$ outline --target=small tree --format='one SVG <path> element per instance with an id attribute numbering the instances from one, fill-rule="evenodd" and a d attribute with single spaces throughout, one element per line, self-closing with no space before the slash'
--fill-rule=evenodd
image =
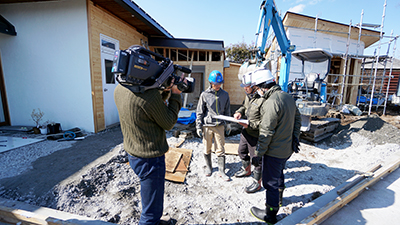
<path id="1" fill-rule="evenodd" d="M 245 62 L 248 59 L 250 59 L 252 49 L 254 45 L 253 43 L 251 44 L 246 44 L 243 40 L 241 43 L 233 44 L 229 45 L 225 50 L 227 55 L 227 59 L 232 62 L 241 63 Z"/>
<path id="2" fill-rule="evenodd" d="M 43 113 L 38 107 L 38 111 L 37 112 L 34 108 L 31 114 L 32 120 L 36 123 L 36 127 L 39 128 L 40 126 L 40 122 L 42 119 L 44 115 L 44 111 Z"/>

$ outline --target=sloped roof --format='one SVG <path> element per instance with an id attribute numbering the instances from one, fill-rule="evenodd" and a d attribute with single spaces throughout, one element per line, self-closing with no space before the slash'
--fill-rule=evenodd
<path id="1" fill-rule="evenodd" d="M 316 17 L 313 17 L 292 12 L 287 11 L 283 19 L 283 23 L 285 27 L 291 27 L 298 28 L 302 29 L 315 30 L 315 25 Z M 349 31 L 349 24 L 345 24 L 318 18 L 317 23 L 317 28 L 318 32 L 325 33 L 330 35 L 334 35 L 347 38 Z M 380 32 L 363 28 L 361 34 L 362 34 L 360 40 L 365 43 L 365 48 L 370 46 L 379 40 Z M 359 32 L 359 28 L 352 26 L 351 30 L 351 34 L 350 38 L 354 40 L 358 40 Z"/>
<path id="2" fill-rule="evenodd" d="M 149 44 L 150 46 L 159 47 L 174 47 L 179 48 L 196 49 L 209 50 L 220 51 L 224 51 L 224 42 L 222 41 L 211 40 L 189 39 L 182 39 L 176 38 L 172 39 L 166 38 L 149 38 Z"/>
<path id="3" fill-rule="evenodd" d="M 134 27 L 140 32 L 148 36 L 152 36 L 172 38 L 174 37 L 148 14 L 141 8 L 135 3 L 129 0 L 91 0 L 94 4 L 99 6 L 110 12 Z M 20 3 L 35 2 L 40 2 L 53 1 L 55 0 L 1 0 L 0 4 Z"/>

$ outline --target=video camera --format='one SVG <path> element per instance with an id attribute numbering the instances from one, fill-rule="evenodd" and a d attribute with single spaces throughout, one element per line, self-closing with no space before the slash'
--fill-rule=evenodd
<path id="1" fill-rule="evenodd" d="M 186 78 L 187 82 L 186 84 L 181 77 L 175 74 L 177 71 L 181 71 L 185 73 L 191 73 L 190 69 L 173 63 L 169 58 L 164 57 L 141 46 L 134 45 L 125 50 L 119 50 L 115 51 L 111 72 L 116 75 L 116 79 L 120 84 L 134 92 L 143 92 L 147 90 L 156 88 L 161 89 L 165 89 L 170 86 L 172 82 L 177 85 L 178 89 L 184 93 L 190 93 L 194 92 L 195 82 L 194 78 Z"/>

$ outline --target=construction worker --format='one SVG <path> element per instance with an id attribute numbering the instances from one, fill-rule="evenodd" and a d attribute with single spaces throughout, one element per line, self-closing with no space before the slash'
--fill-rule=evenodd
<path id="1" fill-rule="evenodd" d="M 131 167 L 140 179 L 142 212 L 139 221 L 139 225 L 162 224 L 169 224 L 171 218 L 162 218 L 164 197 L 166 167 L 165 160 L 165 154 L 169 148 L 166 138 L 165 130 L 171 130 L 177 121 L 179 111 L 182 105 L 181 98 L 181 91 L 173 83 L 164 91 L 157 89 L 150 89 L 143 92 L 139 92 L 135 93 L 119 84 L 115 89 L 114 94 L 114 99 L 118 110 L 123 138 L 124 149 L 128 154 L 129 163 Z M 167 106 L 165 103 L 166 98 L 169 98 Z"/>
<path id="2" fill-rule="evenodd" d="M 262 97 L 266 99 L 261 108 L 261 122 L 259 128 L 259 133 L 258 146 L 255 152 L 258 157 L 254 157 L 252 163 L 256 166 L 260 164 L 260 159 L 262 159 L 262 181 L 263 185 L 266 190 L 266 209 L 261 209 L 254 207 L 250 209 L 252 215 L 259 219 L 272 224 L 277 222 L 276 216 L 279 210 L 280 193 L 279 190 L 284 188 L 284 175 L 283 171 L 287 161 L 293 153 L 293 141 L 299 138 L 301 123 L 301 116 L 294 99 L 291 95 L 281 90 L 280 86 L 276 84 L 275 79 L 269 70 L 265 69 L 261 69 L 254 72 L 253 75 L 259 73 L 266 77 L 265 82 L 258 84 L 259 89 L 257 91 Z"/>
<path id="3" fill-rule="evenodd" d="M 243 105 L 235 112 L 233 117 L 236 119 L 240 119 L 245 116 L 248 120 L 248 124 L 240 123 L 243 127 L 240 137 L 240 140 L 238 150 L 238 154 L 242 161 L 242 165 L 240 170 L 235 173 L 235 177 L 245 177 L 251 175 L 251 160 L 255 155 L 255 150 L 257 145 L 259 133 L 259 126 L 261 118 L 260 109 L 264 102 L 266 98 L 262 98 L 257 92 L 258 87 L 256 86 L 256 82 L 261 83 L 266 80 L 263 80 L 264 76 L 258 77 L 252 76 L 251 72 L 244 75 L 243 74 L 242 83 L 240 86 L 244 88 L 246 95 Z M 253 173 L 253 182 L 248 186 L 244 189 L 248 193 L 252 193 L 256 192 L 261 189 L 261 165 L 259 165 L 254 168 Z M 260 73 L 256 73 L 255 75 L 260 75 Z"/>
<path id="4" fill-rule="evenodd" d="M 230 103 L 229 94 L 220 87 L 224 82 L 222 75 L 219 71 L 215 70 L 209 74 L 208 80 L 210 84 L 210 87 L 201 93 L 197 107 L 196 114 L 196 132 L 198 136 L 203 138 L 205 165 L 206 163 L 205 174 L 207 176 L 211 176 L 212 171 L 211 150 L 214 138 L 215 152 L 218 157 L 218 165 L 219 171 L 218 175 L 225 181 L 229 181 L 231 179 L 225 173 L 225 147 L 224 149 L 225 142 L 224 127 L 225 121 L 213 118 L 214 115 L 221 115 L 230 116 Z"/>

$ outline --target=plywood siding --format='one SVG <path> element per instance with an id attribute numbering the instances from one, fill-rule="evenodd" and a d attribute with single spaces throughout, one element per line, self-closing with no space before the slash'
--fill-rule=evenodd
<path id="1" fill-rule="evenodd" d="M 132 45 L 138 45 L 142 42 L 148 42 L 148 38 L 136 31 L 137 30 L 100 7 L 94 5 L 92 1 L 88 1 L 88 22 L 90 54 L 92 92 L 93 104 L 93 108 L 95 128 L 95 133 L 105 129 L 105 125 L 103 99 L 102 77 L 101 68 L 100 33 L 120 41 L 119 42 L 120 49 L 126 49 Z"/>
<path id="2" fill-rule="evenodd" d="M 240 105 L 242 104 L 244 99 L 245 99 L 245 94 L 244 89 L 240 86 L 241 82 L 238 78 L 238 74 L 241 64 L 234 63 L 230 63 L 230 67 L 229 68 L 225 68 L 224 77 L 225 81 L 224 86 L 224 90 L 228 92 L 230 97 L 231 104 L 234 105 Z"/>

